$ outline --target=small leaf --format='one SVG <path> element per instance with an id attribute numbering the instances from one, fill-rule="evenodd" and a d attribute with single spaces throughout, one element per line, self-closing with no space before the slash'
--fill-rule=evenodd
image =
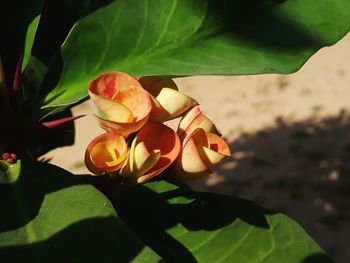
<path id="1" fill-rule="evenodd" d="M 41 16 L 39 15 L 35 17 L 29 25 L 28 28 L 25 39 L 25 45 L 24 50 L 23 61 L 21 67 L 21 69 L 23 72 L 28 63 L 30 58 L 32 49 L 34 42 L 36 32 L 39 24 L 40 18 Z"/>

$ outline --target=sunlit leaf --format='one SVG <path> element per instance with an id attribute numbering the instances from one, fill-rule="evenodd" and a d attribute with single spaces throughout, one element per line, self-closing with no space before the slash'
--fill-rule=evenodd
<path id="1" fill-rule="evenodd" d="M 31 53 L 32 48 L 34 43 L 35 35 L 39 23 L 40 17 L 40 15 L 39 15 L 35 17 L 29 25 L 28 28 L 25 39 L 25 44 L 23 57 L 22 66 L 22 70 L 24 70 L 29 61 Z"/>
<path id="2" fill-rule="evenodd" d="M 113 70 L 123 71 L 135 76 L 150 75 L 182 76 L 203 74 L 218 75 L 231 75 L 265 73 L 287 73 L 295 71 L 314 53 L 320 48 L 334 43 L 346 34 L 350 27 L 350 2 L 346 0 L 323 0 L 315 4 L 314 0 L 257 0 L 253 1 L 235 0 L 160 0 L 156 1 L 140 0 L 108 1 L 94 10 L 93 8 L 75 24 L 50 68 L 48 76 L 42 88 L 44 108 L 72 104 L 87 96 L 87 84 L 100 73 Z"/>

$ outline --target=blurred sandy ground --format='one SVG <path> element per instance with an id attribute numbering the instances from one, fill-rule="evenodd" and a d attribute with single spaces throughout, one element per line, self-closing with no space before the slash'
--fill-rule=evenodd
<path id="1" fill-rule="evenodd" d="M 300 223 L 321 245 L 333 258 L 337 262 L 350 262 L 350 252 L 347 248 L 350 234 L 350 110 L 350 33 L 334 46 L 322 49 L 307 62 L 299 72 L 288 75 L 257 75 L 232 77 L 204 76 L 176 79 L 176 83 L 183 92 L 195 98 L 200 102 L 202 110 L 213 120 L 230 143 L 234 156 L 216 169 L 214 174 L 191 184 L 197 189 L 231 194 L 247 198 L 264 206 L 287 214 Z M 76 122 L 76 142 L 74 146 L 57 149 L 46 155 L 53 158 L 51 162 L 75 173 L 87 173 L 83 163 L 83 157 L 86 146 L 92 138 L 103 132 L 97 125 L 90 113 L 95 112 L 91 102 L 87 102 L 73 109 L 75 115 L 88 113 L 88 116 Z"/>

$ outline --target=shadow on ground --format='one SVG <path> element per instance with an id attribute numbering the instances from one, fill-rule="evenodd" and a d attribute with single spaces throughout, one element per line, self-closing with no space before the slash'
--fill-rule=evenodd
<path id="1" fill-rule="evenodd" d="M 262 130 L 254 134 L 243 134 L 230 144 L 234 156 L 216 169 L 220 182 L 210 187 L 210 191 L 214 191 L 247 198 L 263 206 L 283 212 L 298 221 L 323 248 L 331 255 L 336 262 L 349 262 L 350 254 L 346 247 L 347 239 L 350 234 L 350 149 L 350 113 L 342 110 L 337 116 L 323 119 L 313 117 L 304 121 L 289 123 L 282 118 L 276 119 L 275 127 Z M 205 180 L 193 184 L 195 188 L 203 190 L 207 188 Z"/>

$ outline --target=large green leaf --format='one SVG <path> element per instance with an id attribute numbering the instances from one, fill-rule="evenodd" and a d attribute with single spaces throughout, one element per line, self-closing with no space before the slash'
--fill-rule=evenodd
<path id="1" fill-rule="evenodd" d="M 103 0 L 94 1 L 88 0 L 73 1 L 71 0 L 62 0 L 58 1 L 45 1 L 44 5 L 44 9 L 41 16 L 40 26 L 39 27 L 36 34 L 36 39 L 32 54 L 38 59 L 46 65 L 49 65 L 54 55 L 61 46 L 74 23 L 87 12 L 90 4 L 98 2 L 99 3 L 105 1 Z"/>
<path id="2" fill-rule="evenodd" d="M 151 250 L 143 245 L 119 219 L 109 201 L 91 185 L 83 184 L 81 180 L 59 168 L 48 164 L 23 161 L 7 168 L 4 163 L 0 162 L 0 206 L 2 210 L 0 221 L 0 254 L 1 262 L 128 262 L 132 261 L 139 262 L 156 262 L 159 257 Z"/>
<path id="3" fill-rule="evenodd" d="M 319 263 L 331 261 L 320 248 L 299 225 L 285 215 L 275 213 L 262 208 L 248 201 L 243 199 L 208 193 L 193 192 L 189 189 L 164 182 L 155 182 L 133 190 L 128 190 L 118 197 L 115 205 L 120 216 L 144 241 L 166 260 L 170 262 L 206 262 L 210 263 L 239 262 L 298 263 L 315 262 Z"/>
<path id="4" fill-rule="evenodd" d="M 316 5 L 315 0 L 257 0 L 253 1 L 237 0 L 120 0 L 116 1 L 105 1 L 110 3 L 91 11 L 75 24 L 50 68 L 48 77 L 42 90 L 44 108 L 72 104 L 87 96 L 87 84 L 100 73 L 113 70 L 125 71 L 135 76 L 144 75 L 161 75 L 182 76 L 204 74 L 230 75 L 264 73 L 287 73 L 295 71 L 314 53 L 320 48 L 335 43 L 350 29 L 350 2 L 346 0 L 319 0 Z"/>

